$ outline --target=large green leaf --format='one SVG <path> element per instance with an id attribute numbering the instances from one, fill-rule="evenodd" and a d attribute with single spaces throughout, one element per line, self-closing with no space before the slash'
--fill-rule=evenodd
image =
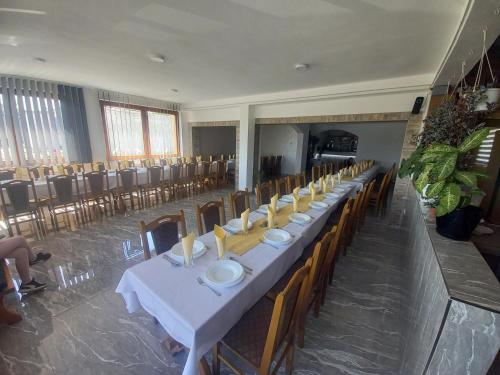
<path id="1" fill-rule="evenodd" d="M 432 164 L 428 164 L 426 165 L 425 165 L 423 170 L 418 177 L 415 182 L 415 186 L 418 192 L 422 193 L 422 192 L 425 187 L 429 182 L 429 180 L 430 172 L 433 166 Z"/>
<path id="2" fill-rule="evenodd" d="M 455 169 L 456 164 L 458 155 L 457 153 L 450 153 L 444 155 L 435 165 L 432 170 L 431 180 L 435 182 L 445 179 L 452 174 Z"/>
<path id="3" fill-rule="evenodd" d="M 448 213 L 446 209 L 446 208 L 442 207 L 444 206 L 438 205 L 436 208 L 436 216 L 442 216 Z"/>
<path id="4" fill-rule="evenodd" d="M 443 180 L 429 185 L 425 191 L 425 196 L 429 198 L 432 198 L 437 196 L 444 187 L 447 181 Z"/>
<path id="5" fill-rule="evenodd" d="M 490 178 L 490 177 L 487 173 L 480 171 L 471 171 L 471 173 L 474 173 L 477 177 L 482 178 Z"/>
<path id="6" fill-rule="evenodd" d="M 463 171 L 456 170 L 454 174 L 455 179 L 459 181 L 468 186 L 476 186 L 477 184 L 477 178 L 475 174 L 473 172 Z"/>
<path id="7" fill-rule="evenodd" d="M 479 146 L 488 135 L 491 129 L 486 127 L 476 131 L 470 135 L 463 141 L 461 145 L 458 146 L 458 150 L 462 153 L 466 152 L 475 148 Z"/>
<path id="8" fill-rule="evenodd" d="M 461 189 L 457 184 L 453 183 L 447 183 L 445 187 L 444 187 L 439 194 L 439 207 L 441 207 L 440 212 L 444 212 L 444 214 L 451 212 L 458 206 L 461 196 Z M 443 215 L 438 215 L 438 211 L 435 213 L 439 216 Z"/>
<path id="9" fill-rule="evenodd" d="M 444 144 L 432 144 L 427 147 L 426 152 L 437 153 L 443 153 L 454 152 L 458 152 L 458 149 L 452 146 Z"/>
<path id="10" fill-rule="evenodd" d="M 434 162 L 438 160 L 442 155 L 442 153 L 428 152 L 427 152 L 423 154 L 420 160 L 422 162 Z"/>

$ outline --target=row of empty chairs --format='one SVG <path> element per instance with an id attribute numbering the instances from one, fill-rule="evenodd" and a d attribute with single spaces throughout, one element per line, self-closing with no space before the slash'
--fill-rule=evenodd
<path id="1" fill-rule="evenodd" d="M 9 234 L 13 235 L 12 227 L 16 228 L 17 234 L 21 233 L 20 225 L 27 222 L 33 223 L 34 232 L 42 236 L 48 232 L 45 220 L 45 209 L 48 211 L 53 230 L 59 230 L 58 216 L 63 216 L 69 220 L 68 214 L 73 214 L 77 225 L 92 220 L 92 211 L 99 215 L 113 214 L 114 210 L 125 211 L 129 205 L 131 209 L 151 206 L 153 200 L 157 203 L 199 193 L 209 189 L 222 187 L 228 182 L 226 161 L 218 161 L 213 163 L 207 162 L 190 163 L 185 165 L 173 164 L 167 169 L 160 166 L 145 167 L 146 176 L 143 183 L 139 183 L 137 167 L 114 170 L 115 186 L 110 187 L 108 171 L 104 169 L 88 172 L 76 165 L 69 174 L 53 175 L 49 171 L 43 182 L 38 179 L 21 180 L 11 179 L 0 184 L 1 213 L 7 224 Z M 47 196 L 39 196 L 42 188 Z"/>
<path id="2" fill-rule="evenodd" d="M 295 346 L 303 347 L 307 344 L 305 340 L 305 328 L 310 311 L 317 318 L 325 301 L 327 290 L 332 283 L 336 261 L 341 253 L 347 256 L 347 250 L 352 243 L 355 234 L 363 225 L 375 184 L 375 179 L 366 183 L 354 198 L 348 198 L 329 218 L 325 226 L 313 242 L 303 250 L 302 256 L 282 277 L 235 325 L 215 346 L 212 353 L 212 374 L 220 374 L 221 361 L 235 373 L 245 373 L 228 353 L 235 354 L 259 374 L 274 374 L 284 360 L 287 373 L 291 373 Z M 163 216 L 147 224 L 143 220 L 140 224 L 140 233 L 146 260 L 151 257 L 147 233 L 151 232 L 157 255 L 167 251 L 187 233 L 183 210 L 176 214 Z M 196 207 L 198 231 L 200 235 L 212 230 L 215 224 L 223 226 L 225 222 L 224 200 L 222 198 Z M 247 191 L 240 191 L 229 195 L 231 215 L 236 218 L 241 211 L 249 207 Z"/>

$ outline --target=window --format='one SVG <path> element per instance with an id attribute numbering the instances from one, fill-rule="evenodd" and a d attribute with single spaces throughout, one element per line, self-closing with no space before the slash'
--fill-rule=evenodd
<path id="1" fill-rule="evenodd" d="M 57 88 L 49 85 L 36 87 L 35 85 L 29 86 L 23 81 L 10 79 L 2 79 L 0 91 L 0 162 L 1 166 L 52 164 L 63 163 L 67 157 L 60 101 L 57 94 Z"/>
<path id="2" fill-rule="evenodd" d="M 112 160 L 123 159 L 131 159 L 143 157 L 158 157 L 177 156 L 179 148 L 178 129 L 178 116 L 177 112 L 146 107 L 111 102 L 101 101 L 106 137 L 108 158 Z"/>
<path id="3" fill-rule="evenodd" d="M 476 163 L 480 165 L 486 166 L 489 162 L 491 155 L 492 150 L 495 136 L 495 133 L 500 130 L 499 128 L 495 129 L 491 129 L 488 136 L 486 138 L 481 144 L 479 147 L 476 158 Z"/>

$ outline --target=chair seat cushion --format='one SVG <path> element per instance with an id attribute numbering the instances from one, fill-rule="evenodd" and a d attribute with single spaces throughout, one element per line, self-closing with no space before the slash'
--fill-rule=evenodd
<path id="1" fill-rule="evenodd" d="M 258 368 L 260 365 L 268 332 L 274 306 L 274 302 L 267 298 L 262 298 L 249 310 L 243 316 L 221 341 L 221 342 L 246 359 L 253 365 Z"/>

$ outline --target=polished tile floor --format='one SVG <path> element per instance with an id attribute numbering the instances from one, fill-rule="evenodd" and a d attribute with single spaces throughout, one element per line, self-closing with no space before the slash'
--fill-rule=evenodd
<path id="1" fill-rule="evenodd" d="M 166 334 L 146 312 L 128 314 L 121 297 L 114 290 L 124 270 L 142 260 L 138 230 L 139 219 L 150 220 L 162 214 L 174 212 L 181 208 L 185 210 L 189 230 L 195 230 L 194 207 L 196 203 L 227 195 L 227 190 L 201 194 L 193 199 L 188 199 L 154 208 L 108 218 L 71 232 L 61 231 L 33 244 L 35 248 L 52 252 L 53 256 L 48 263 L 32 267 L 36 278 L 49 284 L 47 291 L 25 298 L 11 294 L 6 298 L 7 305 L 20 311 L 24 320 L 14 326 L 0 326 L 0 374 L 93 374 L 181 374 L 186 354 L 171 356 L 160 345 Z M 306 375 L 325 374 L 398 374 L 401 342 L 400 329 L 400 306 L 403 297 L 402 293 L 401 234 L 389 212 L 384 219 L 369 217 L 346 257 L 341 257 L 336 267 L 334 285 L 329 290 L 326 302 L 318 319 L 310 317 L 307 327 L 305 348 L 296 352 L 294 373 Z M 130 240 L 130 249 L 123 244 Z"/>

